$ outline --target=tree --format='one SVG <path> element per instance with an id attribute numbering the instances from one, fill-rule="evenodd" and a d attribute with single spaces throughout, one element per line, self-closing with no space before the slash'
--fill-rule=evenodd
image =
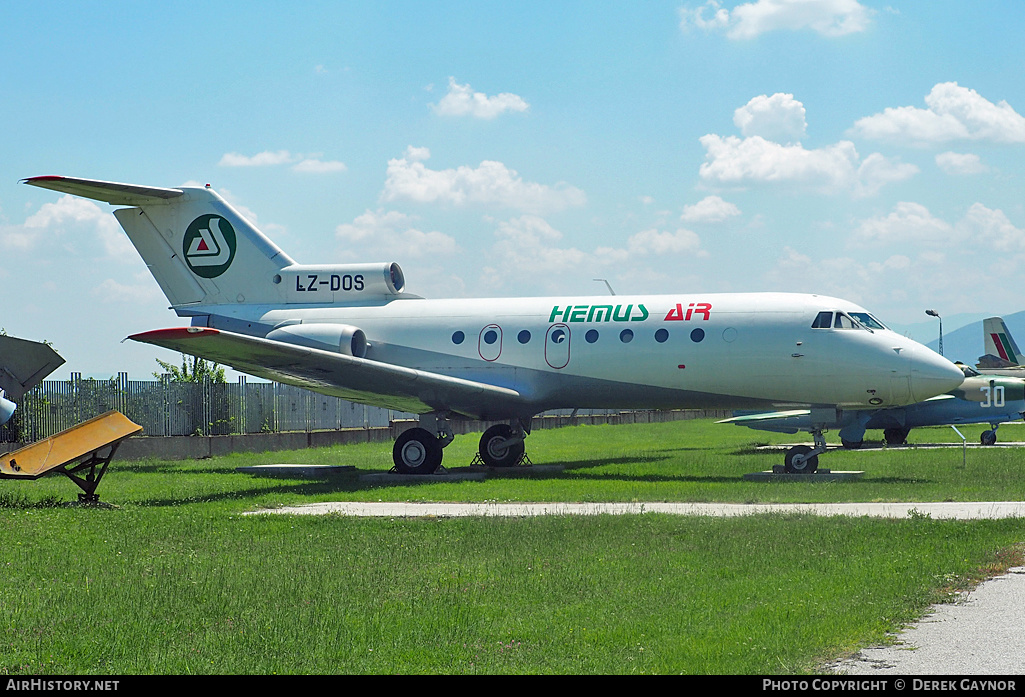
<path id="1" fill-rule="evenodd" d="M 163 381 L 168 374 L 171 383 L 202 383 L 208 381 L 217 384 L 226 384 L 224 368 L 215 363 L 209 362 L 197 356 L 189 356 L 182 353 L 182 364 L 180 368 L 159 359 L 154 359 L 163 369 L 163 373 L 153 372 L 153 376 Z"/>

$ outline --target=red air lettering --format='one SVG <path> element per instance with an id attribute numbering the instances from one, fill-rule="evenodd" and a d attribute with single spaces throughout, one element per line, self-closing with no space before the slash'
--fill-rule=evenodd
<path id="1" fill-rule="evenodd" d="M 663 321 L 689 321 L 693 318 L 700 318 L 706 321 L 710 319 L 711 304 L 707 303 L 690 303 L 685 312 L 681 303 L 677 303 L 675 307 L 670 309 Z"/>

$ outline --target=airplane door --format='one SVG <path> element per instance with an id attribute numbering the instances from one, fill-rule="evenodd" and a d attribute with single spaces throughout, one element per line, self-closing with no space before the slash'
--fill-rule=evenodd
<path id="1" fill-rule="evenodd" d="M 489 324 L 482 329 L 479 336 L 479 354 L 484 360 L 489 362 L 497 360 L 501 354 L 502 346 L 502 328 L 495 324 Z"/>
<path id="2" fill-rule="evenodd" d="M 551 326 L 547 332 L 545 346 L 545 357 L 546 361 L 552 368 L 559 369 L 563 368 L 569 363 L 570 357 L 570 330 L 567 324 L 558 323 Z"/>

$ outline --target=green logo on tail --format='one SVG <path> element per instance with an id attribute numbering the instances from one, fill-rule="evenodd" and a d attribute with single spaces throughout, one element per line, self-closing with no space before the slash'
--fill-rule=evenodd
<path id="1" fill-rule="evenodd" d="M 223 217 L 213 214 L 205 214 L 195 219 L 187 228 L 183 242 L 183 256 L 187 265 L 194 274 L 206 278 L 214 278 L 221 275 L 229 268 L 236 251 L 236 235 L 230 223 Z"/>

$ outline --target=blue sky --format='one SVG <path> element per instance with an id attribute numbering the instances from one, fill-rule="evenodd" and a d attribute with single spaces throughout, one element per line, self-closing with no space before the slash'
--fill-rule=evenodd
<path id="1" fill-rule="evenodd" d="M 618 293 L 775 290 L 823 293 L 861 303 L 890 324 L 933 326 L 923 310 L 934 307 L 946 318 L 1011 314 L 1024 308 L 1017 289 L 1025 267 L 1025 10 L 1017 3 L 760 0 L 756 2 L 475 2 L 3 3 L 0 15 L 0 281 L 5 297 L 0 325 L 12 335 L 49 340 L 68 361 L 56 377 L 75 371 L 103 378 L 122 370 L 144 379 L 173 353 L 120 340 L 134 332 L 180 324 L 111 214 L 112 207 L 18 184 L 26 176 L 59 174 L 158 186 L 209 182 L 299 262 L 398 261 L 405 271 L 408 291 L 431 297 L 604 294 L 606 277 Z"/>

